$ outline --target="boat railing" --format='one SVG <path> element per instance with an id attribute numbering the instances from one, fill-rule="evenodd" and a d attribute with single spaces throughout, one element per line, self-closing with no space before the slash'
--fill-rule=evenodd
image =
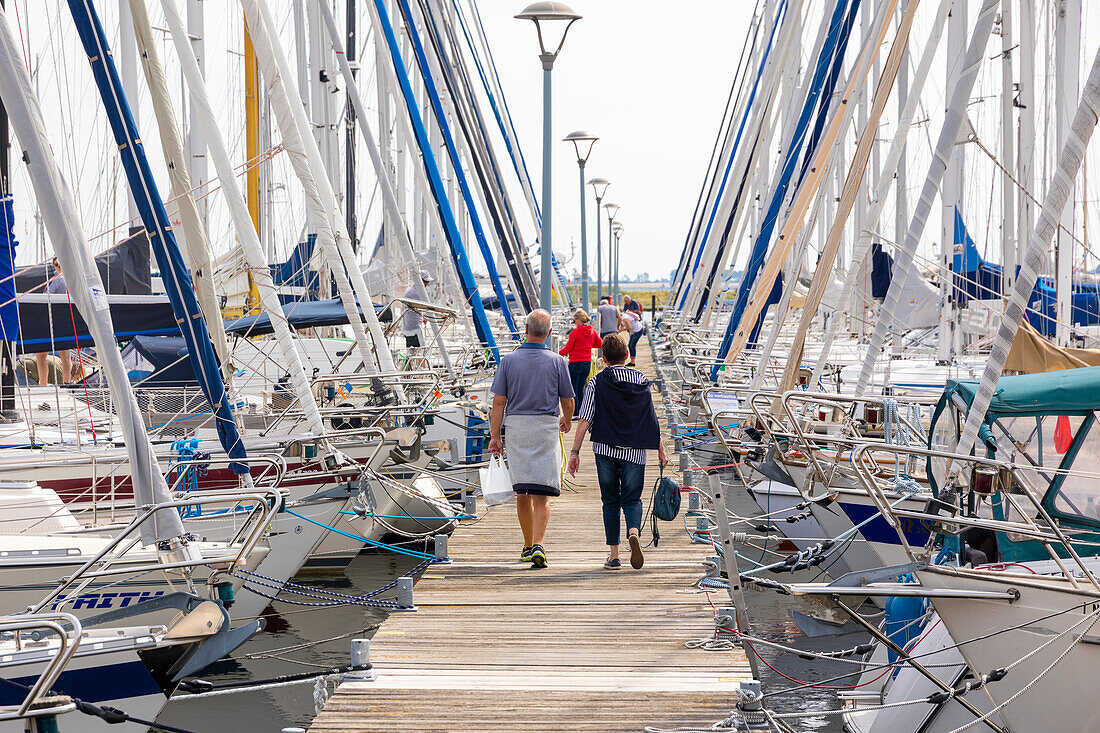
<path id="1" fill-rule="evenodd" d="M 432 370 L 345 374 L 315 374 L 310 381 L 311 392 L 332 392 L 323 397 L 319 411 L 322 417 L 337 425 L 351 428 L 376 427 L 377 421 L 392 416 L 400 416 L 413 419 L 421 417 L 428 412 L 441 392 L 442 375 Z M 304 420 L 299 395 L 287 392 L 285 405 L 263 432 L 269 434 L 286 420 L 298 422 Z M 369 397 L 382 399 L 387 396 L 374 390 L 376 380 L 380 380 L 384 386 L 393 389 L 393 401 L 385 404 L 365 404 L 369 392 L 364 391 L 357 395 L 360 401 L 356 402 L 347 399 L 339 405 L 325 406 L 324 402 L 334 403 L 341 390 L 346 390 L 349 398 L 354 394 L 357 387 L 370 387 Z M 412 401 L 400 402 L 396 394 L 408 391 L 417 395 Z M 364 418 L 375 421 L 370 425 L 363 426 Z"/>
<path id="2" fill-rule="evenodd" d="M 1095 592 L 1100 593 L 1100 584 L 1080 556 L 1063 529 L 1048 512 L 1039 494 L 1015 464 L 977 456 L 962 455 L 935 449 L 874 443 L 862 443 L 852 450 L 852 461 L 861 485 L 884 519 L 897 534 L 904 550 L 915 563 L 928 560 L 932 543 L 937 533 L 961 537 L 964 528 L 979 528 L 1006 533 L 1014 538 L 1037 540 L 1076 590 L 1082 589 L 1076 577 L 1083 577 Z M 905 508 L 902 504 L 888 497 L 887 492 L 897 492 L 898 483 L 883 476 L 875 454 L 891 454 L 895 463 L 905 456 L 946 461 L 952 468 L 945 485 L 940 488 L 936 498 L 920 511 Z M 975 503 L 992 497 L 995 492 L 1010 507 L 1014 520 L 965 515 L 959 509 L 973 499 Z M 931 530 L 927 546 L 915 547 L 911 545 L 904 530 L 905 521 L 925 523 Z M 1067 559 L 1078 568 L 1079 573 L 1071 572 Z M 1065 557 L 1056 550 L 1055 546 L 1062 547 Z"/>
<path id="3" fill-rule="evenodd" d="M 29 687 L 24 698 L 17 704 L 0 705 L 0 722 L 49 715 L 57 715 L 72 711 L 76 706 L 68 697 L 59 696 L 54 700 L 44 700 L 78 648 L 83 631 L 80 623 L 72 614 L 61 612 L 46 612 L 35 614 L 14 614 L 0 618 L 0 637 L 11 636 L 17 648 L 21 648 L 23 634 L 31 631 L 37 636 L 44 633 L 58 638 L 57 650 L 51 652 L 43 670 Z"/>
<path id="4" fill-rule="evenodd" d="M 242 566 L 264 535 L 282 506 L 282 494 L 276 489 L 260 489 L 250 492 L 206 490 L 185 493 L 173 500 L 139 508 L 133 519 L 92 557 L 87 560 L 71 575 L 66 577 L 44 598 L 28 610 L 33 614 L 49 607 L 68 591 L 67 598 L 77 597 L 96 579 L 124 575 L 136 577 L 147 573 L 174 570 L 184 571 L 207 565 L 215 570 L 207 581 L 212 585 L 216 574 L 228 574 Z M 127 562 L 126 555 L 141 544 L 140 529 L 147 523 L 155 520 L 160 512 L 221 505 L 234 512 L 234 519 L 241 519 L 241 526 L 225 545 L 225 550 L 211 556 L 189 551 L 186 544 L 158 546 L 158 560 L 149 562 Z"/>

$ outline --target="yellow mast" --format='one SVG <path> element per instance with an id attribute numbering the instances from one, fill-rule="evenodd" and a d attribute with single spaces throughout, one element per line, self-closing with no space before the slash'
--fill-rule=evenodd
<path id="1" fill-rule="evenodd" d="M 246 173 L 246 188 L 248 209 L 257 233 L 261 234 L 259 169 L 256 161 L 260 153 L 259 146 L 259 101 L 257 64 L 255 54 L 246 23 L 244 29 L 245 118 L 246 132 L 246 159 L 248 166 Z M 247 312 L 251 314 L 259 313 L 259 293 L 251 272 L 247 273 L 249 290 L 246 302 Z"/>

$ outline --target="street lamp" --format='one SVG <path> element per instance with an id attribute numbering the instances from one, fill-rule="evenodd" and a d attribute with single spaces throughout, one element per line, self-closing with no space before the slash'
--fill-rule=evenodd
<path id="1" fill-rule="evenodd" d="M 567 135 L 563 140 L 573 144 L 576 152 L 580 175 L 580 222 L 581 244 L 581 296 L 582 308 L 587 312 L 589 308 L 589 290 L 587 256 L 586 220 L 585 199 L 585 185 L 584 170 L 586 162 L 598 137 L 586 131 L 576 131 Z"/>
<path id="2" fill-rule="evenodd" d="M 618 211 L 620 208 L 617 204 L 611 203 L 603 204 L 608 220 L 608 228 L 609 234 L 608 239 L 609 247 L 608 258 L 609 282 L 608 293 L 611 297 L 614 303 L 614 297 L 612 285 L 613 241 L 613 223 Z"/>
<path id="3" fill-rule="evenodd" d="M 543 73 L 543 170 L 540 244 L 541 250 L 541 273 L 540 306 L 550 312 L 552 305 L 552 235 L 551 154 L 551 75 L 553 64 L 562 49 L 569 27 L 582 17 L 562 2 L 543 1 L 533 3 L 514 18 L 522 20 L 531 20 L 535 25 L 539 43 Z M 547 45 L 546 40 L 551 40 L 551 45 Z M 557 45 L 553 46 L 553 40 L 557 40 Z"/>
<path id="4" fill-rule="evenodd" d="M 602 231 L 598 217 L 602 200 L 610 183 L 607 179 L 601 178 L 594 178 L 588 181 L 588 184 L 592 186 L 595 194 L 597 207 L 597 292 L 597 302 L 602 301 L 603 294 L 602 271 Z"/>
<path id="5" fill-rule="evenodd" d="M 622 296 L 620 284 L 620 265 L 621 235 L 625 228 L 621 222 L 616 222 L 613 226 L 613 231 L 615 236 L 614 259 L 614 282 L 615 302 L 617 303 L 621 300 Z"/>

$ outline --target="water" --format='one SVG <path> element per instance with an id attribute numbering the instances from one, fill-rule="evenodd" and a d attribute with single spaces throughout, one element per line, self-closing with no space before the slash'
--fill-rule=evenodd
<path id="1" fill-rule="evenodd" d="M 202 677 L 216 684 L 256 680 L 349 664 L 350 638 L 374 635 L 363 630 L 386 619 L 383 611 L 352 606 L 317 609 L 276 601 L 266 613 L 268 627 L 236 652 L 233 659 L 221 661 L 203 671 Z M 233 729 L 234 733 L 273 733 L 290 726 L 308 727 L 315 714 L 314 682 L 263 691 L 249 691 L 211 698 L 172 699 L 157 721 L 200 733 Z M 773 592 L 748 590 L 746 596 L 754 636 L 808 650 L 825 651 L 850 648 L 866 640 L 860 635 L 811 639 L 804 637 L 789 615 L 791 599 Z M 404 573 L 418 562 L 414 559 L 392 555 L 366 554 L 358 556 L 340 577 L 301 581 L 305 584 L 351 594 L 370 592 Z M 851 671 L 855 665 L 819 660 L 807 660 L 773 649 L 761 648 L 763 658 L 782 673 L 802 682 L 819 682 Z M 769 700 L 769 706 L 775 711 L 815 713 L 839 708 L 836 691 L 809 688 Z M 818 715 L 791 722 L 795 730 L 829 733 L 843 731 L 839 716 Z M 762 674 L 765 693 L 797 686 L 766 667 Z M 729 605 L 725 592 L 711 594 L 716 604 Z M 839 686 L 854 684 L 854 677 L 828 684 Z M 808 574 L 794 580 L 810 580 L 815 576 Z M 286 649 L 305 644 L 304 648 Z"/>
<path id="2" fill-rule="evenodd" d="M 232 659 L 222 660 L 204 670 L 200 676 L 214 684 L 257 680 L 350 664 L 350 639 L 375 635 L 369 628 L 383 621 L 386 615 L 382 610 L 347 605 L 324 608 L 308 608 L 276 600 L 265 612 L 267 628 L 236 651 Z M 157 721 L 200 733 L 231 730 L 235 733 L 273 733 L 290 726 L 307 727 L 315 715 L 314 682 L 262 691 L 248 691 L 208 698 L 172 698 Z M 405 573 L 419 562 L 415 559 L 397 555 L 361 554 L 351 562 L 343 575 L 299 581 L 304 584 L 352 595 L 367 593 Z M 393 592 L 380 598 L 394 600 Z M 305 648 L 285 649 L 305 644 Z"/>

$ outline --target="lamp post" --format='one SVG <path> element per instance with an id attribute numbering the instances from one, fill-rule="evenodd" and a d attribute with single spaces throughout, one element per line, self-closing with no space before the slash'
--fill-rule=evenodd
<path id="1" fill-rule="evenodd" d="M 597 265 L 597 304 L 602 300 L 603 294 L 602 271 L 602 231 L 599 216 L 602 201 L 610 184 L 609 180 L 602 178 L 593 178 L 587 183 L 593 187 L 597 206 L 596 210 L 597 220 L 597 249 L 596 253 Z"/>
<path id="2" fill-rule="evenodd" d="M 580 227 L 581 249 L 581 291 L 580 295 L 582 307 L 587 313 L 589 309 L 589 293 L 586 226 L 585 191 L 585 180 L 584 173 L 585 165 L 598 138 L 594 135 L 585 131 L 576 131 L 567 135 L 563 140 L 573 143 L 576 152 L 580 175 Z"/>
<path id="3" fill-rule="evenodd" d="M 535 24 L 540 48 L 540 58 L 543 70 L 543 145 L 542 200 L 540 243 L 541 251 L 541 270 L 540 307 L 550 312 L 552 305 L 552 235 L 551 154 L 551 74 L 554 62 L 564 43 L 567 32 L 573 23 L 582 17 L 563 3 L 551 1 L 534 2 L 514 18 L 524 20 L 530 20 Z M 543 33 L 545 29 L 551 41 L 560 30 L 560 39 L 553 51 L 548 52 Z"/>
<path id="4" fill-rule="evenodd" d="M 608 291 L 608 295 L 612 297 L 614 303 L 613 278 L 612 271 L 614 244 L 613 223 L 620 207 L 616 204 L 612 203 L 608 203 L 603 206 L 607 215 L 608 223 L 608 274 L 609 278 Z"/>
<path id="5" fill-rule="evenodd" d="M 621 235 L 625 228 L 621 222 L 616 222 L 613 226 L 613 230 L 615 238 L 614 255 L 614 284 L 615 300 L 617 304 L 621 300 L 622 296 L 620 284 L 620 261 Z"/>

